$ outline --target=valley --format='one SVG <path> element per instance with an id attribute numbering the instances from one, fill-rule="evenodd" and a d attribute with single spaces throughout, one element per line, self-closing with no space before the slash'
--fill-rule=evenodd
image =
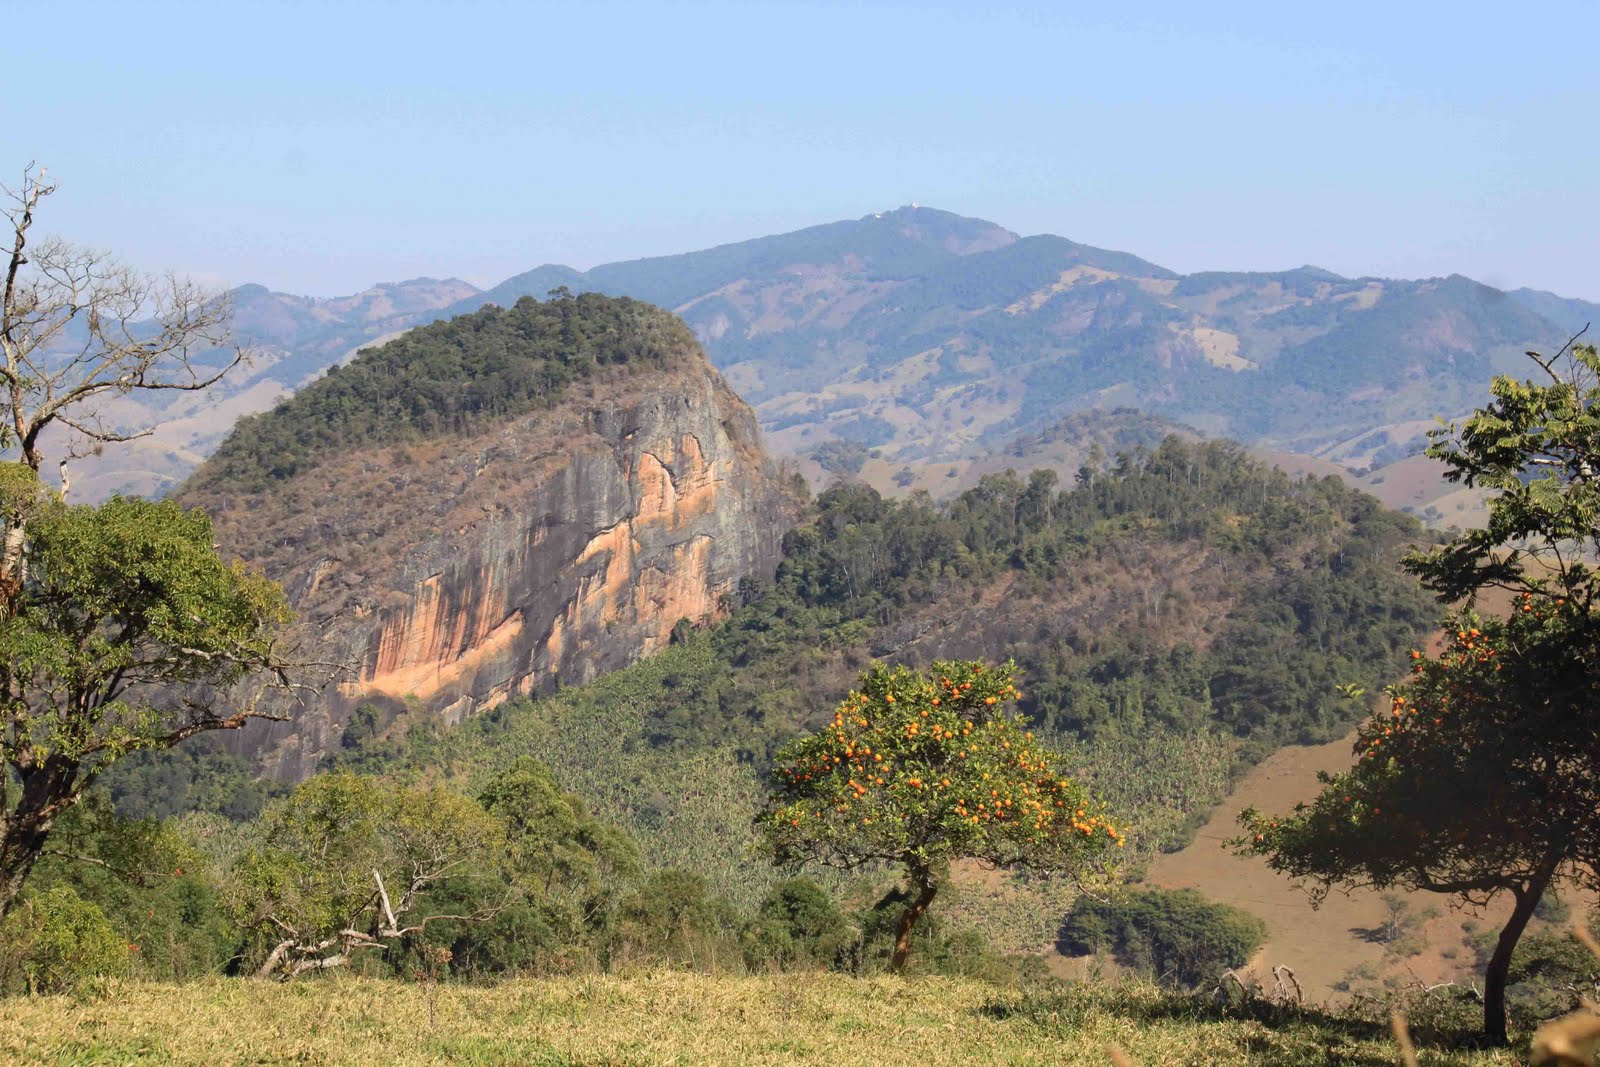
<path id="1" fill-rule="evenodd" d="M 214 408 L 237 421 L 213 439 L 194 408 L 174 408 L 152 446 L 186 433 L 172 466 L 123 486 L 155 488 L 198 459 L 169 500 L 200 515 L 224 560 L 281 586 L 294 615 L 281 640 L 330 671 L 248 728 L 121 758 L 68 829 L 89 850 L 119 849 L 133 828 L 151 836 L 131 854 L 172 867 L 171 887 L 114 890 L 52 857 L 36 877 L 63 909 L 104 899 L 99 921 L 131 938 L 120 967 L 150 980 L 235 969 L 348 969 L 368 980 L 450 973 L 470 981 L 667 966 L 714 975 L 794 968 L 870 975 L 916 958 L 915 972 L 1031 990 L 1048 975 L 1119 976 L 1119 1004 L 1167 995 L 1136 983 L 1157 975 L 1119 955 L 1063 958 L 1065 919 L 1086 899 L 1176 889 L 1265 920 L 1265 938 L 1232 963 L 1246 978 L 1293 966 L 1309 1003 L 1355 1014 L 1387 997 L 1471 987 L 1505 902 L 1465 917 L 1425 895 L 1334 894 L 1317 909 L 1282 876 L 1225 848 L 1242 807 L 1285 811 L 1315 795 L 1317 773 L 1345 771 L 1365 705 L 1340 689 L 1379 691 L 1422 655 L 1442 610 L 1401 564 L 1486 514 L 1487 495 L 1445 483 L 1416 413 L 1466 390 L 1545 320 L 1470 283 L 1358 283 L 1310 270 L 1272 278 L 1177 276 L 1136 259 L 918 209 L 657 263 L 525 275 L 487 294 L 423 280 L 332 305 L 243 292 L 254 317 L 293 344 Z M 955 855 L 935 915 L 889 944 L 903 895 L 889 855 L 837 870 L 776 868 L 759 827 L 790 745 L 854 705 L 874 663 L 947 673 L 969 660 L 1017 671 L 1016 722 L 1115 819 L 1118 860 L 1086 873 L 995 869 Z M 1397 391 L 1328 348 L 1398 323 L 1382 343 L 1413 346 Z M 450 911 L 403 930 L 385 890 L 383 866 L 411 881 L 397 912 L 426 904 Z M 189 898 L 192 932 L 140 925 L 174 913 L 154 893 Z M 319 942 L 299 932 L 341 910 L 374 914 Z M 1125 1029 L 1111 1002 L 1094 1007 L 1093 1041 Z M 878 989 L 844 984 L 824 991 L 839 1013 Z M 1371 1040 L 1370 1026 L 1332 1038 L 1308 1015 L 1306 1041 Z M 604 290 L 650 287 L 679 314 Z M 1531 935 L 1550 945 L 1561 923 L 1554 902 Z M 657 995 L 648 984 L 612 986 L 614 998 Z M 768 271 L 767 290 L 727 272 Z M 1205 1041 L 1253 1041 L 1211 1027 Z M 85 494 L 108 485 L 86 465 Z M 557 282 L 544 301 L 520 288 Z M 1258 989 L 1248 1003 L 1286 1011 Z"/>

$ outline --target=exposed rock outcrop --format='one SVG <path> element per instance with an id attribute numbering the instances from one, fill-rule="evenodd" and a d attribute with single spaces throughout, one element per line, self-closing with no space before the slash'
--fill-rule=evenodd
<path id="1" fill-rule="evenodd" d="M 452 722 L 515 696 L 584 682 L 665 646 L 679 620 L 707 621 L 720 614 L 744 577 L 770 574 L 795 509 L 784 482 L 761 448 L 753 413 L 699 355 L 682 366 L 608 372 L 582 383 L 551 410 L 520 416 L 487 432 L 340 454 L 268 493 L 234 494 L 211 487 L 186 498 L 211 510 L 224 551 L 241 556 L 286 585 L 310 651 L 351 664 L 345 682 L 290 722 L 242 731 L 239 743 L 271 773 L 300 778 L 339 740 L 353 708 L 372 702 L 392 713 L 406 705 Z"/>

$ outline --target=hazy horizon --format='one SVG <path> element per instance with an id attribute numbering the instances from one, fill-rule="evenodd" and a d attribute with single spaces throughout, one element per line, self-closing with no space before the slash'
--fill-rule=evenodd
<path id="1" fill-rule="evenodd" d="M 1246 3 L 1222 11 L 1158 2 L 1133 13 L 1089 13 L 1032 4 L 651 4 L 634 1 L 577 6 L 401 3 L 77 6 L 70 32 L 38 35 L 1 74 L 31 120 L 0 167 L 11 185 L 29 158 L 48 166 L 60 186 L 39 225 L 148 269 L 176 269 L 218 283 L 329 297 L 412 276 L 459 277 L 483 287 L 548 261 L 576 267 L 690 251 L 917 203 L 1141 256 L 1177 271 L 1285 269 L 1310 263 L 1347 276 L 1426 277 L 1460 273 L 1502 288 L 1528 287 L 1600 301 L 1600 266 L 1594 254 L 1600 149 L 1582 135 L 1600 90 L 1596 66 L 1552 54 L 1554 44 L 1600 29 L 1600 8 L 1576 1 L 1522 9 L 1456 4 L 1445 19 L 1406 5 L 1355 3 L 1315 11 Z"/>

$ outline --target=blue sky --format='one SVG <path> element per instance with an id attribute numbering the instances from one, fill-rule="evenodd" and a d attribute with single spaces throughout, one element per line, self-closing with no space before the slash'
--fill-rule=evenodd
<path id="1" fill-rule="evenodd" d="M 1176 269 L 1273 269 L 1312 263 L 1348 274 L 1423 276 L 1459 272 L 1506 287 L 1528 285 L 1600 301 L 1599 5 L 1591 2 L 1521 4 L 867 3 L 214 3 L 60 4 L 0 63 L 0 84 L 14 112 L 0 171 L 15 175 L 29 158 L 47 164 L 60 185 L 40 225 L 152 269 L 178 268 L 227 285 L 252 281 L 323 296 L 426 273 L 488 284 L 543 262 L 595 263 L 699 248 L 916 202 L 1138 254 Z"/>

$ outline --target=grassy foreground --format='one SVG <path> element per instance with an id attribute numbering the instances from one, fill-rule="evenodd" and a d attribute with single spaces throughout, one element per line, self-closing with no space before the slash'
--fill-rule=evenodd
<path id="1" fill-rule="evenodd" d="M 1063 984 L 1027 994 L 970 981 L 942 979 L 855 979 L 823 974 L 733 978 L 664 973 L 640 977 L 584 977 L 521 981 L 492 988 L 412 985 L 348 977 L 284 985 L 222 978 L 181 986 L 121 982 L 99 998 L 43 997 L 0 1000 L 0 1062 L 64 1064 L 163 1063 L 187 1064 L 308 1063 L 610 1065 L 827 1063 L 833 1065 L 1106 1064 L 1112 1043 L 1143 1064 L 1394 1064 L 1397 1050 L 1383 1028 L 1307 1013 L 1272 1026 L 1256 1019 L 1226 1015 L 1144 985 Z M 1509 1054 L 1450 1052 L 1422 1047 L 1423 1064 L 1489 1065 L 1518 1062 Z"/>

